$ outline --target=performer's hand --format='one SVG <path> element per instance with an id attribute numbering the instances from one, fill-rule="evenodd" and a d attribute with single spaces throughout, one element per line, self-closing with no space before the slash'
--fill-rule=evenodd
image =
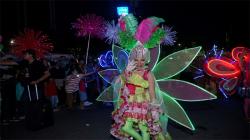
<path id="1" fill-rule="evenodd" d="M 127 67 L 126 66 L 126 71 L 129 72 L 133 71 L 136 67 L 136 64 L 134 60 L 130 61 L 129 60 Z"/>

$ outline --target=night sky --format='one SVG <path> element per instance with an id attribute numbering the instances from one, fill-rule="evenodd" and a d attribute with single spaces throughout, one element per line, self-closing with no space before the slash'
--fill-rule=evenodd
<path id="1" fill-rule="evenodd" d="M 65 51 L 65 48 L 84 46 L 87 44 L 87 39 L 79 39 L 74 36 L 74 32 L 71 28 L 71 23 L 75 21 L 80 15 L 84 15 L 88 13 L 94 13 L 103 17 L 107 20 L 117 20 L 116 6 L 127 5 L 129 6 L 131 12 L 135 14 L 139 21 L 150 16 L 156 16 L 164 18 L 166 21 L 166 25 L 172 26 L 177 32 L 178 41 L 188 47 L 191 46 L 191 42 L 195 42 L 199 45 L 202 45 L 208 47 L 215 43 L 225 48 L 230 49 L 236 45 L 250 46 L 249 24 L 250 10 L 250 1 L 220 1 L 199 1 L 163 0 L 150 1 L 148 0 L 129 0 L 125 1 L 115 0 L 52 0 L 33 1 L 25 0 L 1 0 L 0 7 L 1 11 L 0 26 L 0 32 L 3 36 L 6 42 L 20 31 L 23 31 L 24 27 L 27 27 L 41 30 L 48 34 L 55 45 L 55 51 Z M 96 39 L 92 39 L 92 46 L 98 48 L 100 51 L 110 49 L 109 45 L 103 41 Z M 226 43 L 226 34 L 229 39 Z"/>

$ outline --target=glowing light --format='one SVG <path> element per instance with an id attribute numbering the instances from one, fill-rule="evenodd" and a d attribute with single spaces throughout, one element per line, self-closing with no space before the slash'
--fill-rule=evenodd
<path id="1" fill-rule="evenodd" d="M 189 102 L 193 102 L 209 100 L 215 99 L 217 98 L 215 95 L 208 91 L 192 83 L 186 81 L 173 79 L 169 79 L 165 80 L 157 81 L 161 90 L 162 91 L 166 92 L 173 98 L 177 100 Z"/>
<path id="2" fill-rule="evenodd" d="M 209 74 L 212 74 L 212 76 L 218 77 L 222 78 L 220 77 L 228 77 L 228 78 L 232 77 L 236 77 L 240 74 L 240 70 L 234 65 L 224 60 L 220 59 L 210 59 L 212 60 L 208 61 L 206 66 L 205 67 Z"/>
<path id="3" fill-rule="evenodd" d="M 246 47 L 237 47 L 233 48 L 233 49 L 231 53 L 232 58 L 236 61 L 240 60 L 239 59 L 239 54 L 241 54 L 245 48 Z"/>
<path id="4" fill-rule="evenodd" d="M 177 101 L 166 93 L 165 93 L 162 91 L 160 91 L 162 95 L 164 103 L 166 107 L 164 112 L 167 112 L 168 117 L 172 120 L 181 125 L 194 131 L 195 129 L 191 121 L 185 111 Z"/>
<path id="5" fill-rule="evenodd" d="M 219 86 L 219 89 L 224 97 L 227 98 L 228 98 L 228 97 L 222 88 L 222 87 Z"/>
<path id="6" fill-rule="evenodd" d="M 122 15 L 123 16 L 127 15 L 129 12 L 127 11 L 129 11 L 128 7 L 124 7 L 126 6 L 122 7 L 117 7 L 117 13 L 120 17 Z"/>
<path id="7" fill-rule="evenodd" d="M 10 45 L 13 45 L 15 42 L 15 40 L 13 39 L 10 40 Z"/>
<path id="8" fill-rule="evenodd" d="M 161 60 L 152 71 L 153 72 L 156 79 L 159 80 L 167 79 L 176 75 L 180 73 L 188 67 L 196 57 L 200 51 L 201 49 L 201 47 L 193 47 L 195 48 L 184 49 L 171 54 Z"/>
<path id="9" fill-rule="evenodd" d="M 112 51 L 108 51 L 105 53 L 100 55 L 98 58 L 99 65 L 102 67 L 113 67 L 114 65 Z"/>
<path id="10" fill-rule="evenodd" d="M 204 75 L 200 75 L 198 76 L 197 76 L 193 78 L 194 80 L 199 78 L 204 77 Z"/>

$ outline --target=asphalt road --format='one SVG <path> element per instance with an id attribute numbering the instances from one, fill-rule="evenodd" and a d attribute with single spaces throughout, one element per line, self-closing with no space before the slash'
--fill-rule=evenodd
<path id="1" fill-rule="evenodd" d="M 212 101 L 201 102 L 191 103 L 181 103 L 193 122 L 196 128 L 196 132 L 191 132 L 184 128 L 171 121 L 169 122 L 168 129 L 173 139 L 186 140 L 205 140 L 203 139 L 212 140 L 237 140 L 250 139 L 250 124 L 245 121 L 243 116 L 242 101 L 243 100 L 235 98 L 237 99 L 219 99 Z M 26 130 L 24 125 L 24 121 L 14 122 L 9 125 L 5 126 L 1 126 L 1 133 L 2 139 L 49 139 L 68 139 L 72 140 L 76 139 L 87 140 L 110 140 L 114 139 L 110 136 L 109 131 L 111 123 L 111 115 L 112 107 L 108 107 L 101 104 L 96 104 L 91 107 L 84 110 L 75 109 L 71 111 L 64 109 L 60 110 L 59 112 L 55 112 L 55 122 L 54 126 L 51 126 L 38 131 L 32 131 Z"/>

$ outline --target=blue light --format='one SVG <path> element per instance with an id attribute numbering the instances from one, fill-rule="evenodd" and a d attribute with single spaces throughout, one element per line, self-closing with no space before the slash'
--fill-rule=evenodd
<path id="1" fill-rule="evenodd" d="M 124 6 L 125 7 L 117 7 L 117 12 L 119 16 L 124 15 L 124 16 L 128 14 L 128 7 Z"/>

